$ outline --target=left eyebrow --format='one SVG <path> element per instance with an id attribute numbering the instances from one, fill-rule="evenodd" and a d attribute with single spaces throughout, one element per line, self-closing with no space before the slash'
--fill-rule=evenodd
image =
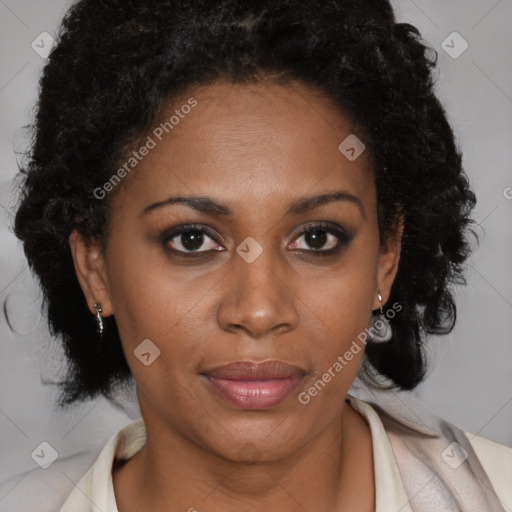
<path id="1" fill-rule="evenodd" d="M 141 212 L 141 216 L 149 212 L 161 207 L 179 203 L 184 204 L 197 211 L 207 214 L 219 216 L 230 216 L 234 213 L 227 205 L 220 203 L 207 196 L 178 196 L 174 195 L 163 200 L 149 205 Z M 339 190 L 318 195 L 302 197 L 288 205 L 285 215 L 296 215 L 307 212 L 334 201 L 347 201 L 357 206 L 364 218 L 365 214 L 361 200 L 347 191 Z"/>
<path id="2" fill-rule="evenodd" d="M 314 196 L 304 197 L 289 205 L 285 215 L 293 214 L 294 215 L 307 212 L 334 201 L 346 201 L 350 202 L 358 207 L 364 218 L 365 214 L 362 202 L 359 198 L 348 192 L 343 190 L 339 190 Z"/>

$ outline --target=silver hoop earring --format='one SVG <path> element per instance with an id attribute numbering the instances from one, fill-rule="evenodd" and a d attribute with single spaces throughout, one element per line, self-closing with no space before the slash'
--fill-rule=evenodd
<path id="1" fill-rule="evenodd" d="M 384 316 L 382 305 L 380 308 L 380 314 L 378 317 L 372 316 L 369 329 L 368 336 L 368 341 L 372 343 L 383 343 L 387 342 L 392 338 L 393 334 L 391 325 L 387 318 Z M 382 302 L 382 296 L 379 290 L 378 295 L 379 302 Z"/>
<path id="2" fill-rule="evenodd" d="M 103 332 L 103 323 L 101 315 L 102 309 L 100 304 L 95 302 L 94 307 L 96 311 L 97 331 L 100 336 L 102 336 Z"/>

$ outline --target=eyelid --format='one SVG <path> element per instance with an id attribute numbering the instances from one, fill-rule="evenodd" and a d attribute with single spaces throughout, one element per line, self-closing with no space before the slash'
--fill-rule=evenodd
<path id="1" fill-rule="evenodd" d="M 320 227 L 324 229 L 332 229 L 341 231 L 345 231 L 343 228 L 335 223 L 328 221 L 310 221 L 300 227 L 298 234 L 302 234 L 306 231 L 311 228 Z"/>
<path id="2" fill-rule="evenodd" d="M 343 236 L 347 239 L 350 239 L 351 237 L 350 233 L 344 228 L 336 223 L 328 221 L 311 221 L 302 226 L 297 234 L 293 240 L 294 241 L 300 236 L 301 236 L 313 228 L 319 228 L 328 232 L 333 233 L 337 236 Z"/>

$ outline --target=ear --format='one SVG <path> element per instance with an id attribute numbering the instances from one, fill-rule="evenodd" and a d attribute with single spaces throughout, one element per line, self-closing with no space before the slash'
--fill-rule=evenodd
<path id="1" fill-rule="evenodd" d="M 382 298 L 382 304 L 378 299 L 377 294 L 374 299 L 373 310 L 378 309 L 388 301 L 390 293 L 398 268 L 400 258 L 402 235 L 404 227 L 404 223 L 403 214 L 399 214 L 397 225 L 394 233 L 382 245 L 380 252 L 377 268 L 376 284 L 377 288 L 376 292 L 380 291 Z"/>
<path id="2" fill-rule="evenodd" d="M 102 317 L 110 316 L 113 312 L 108 284 L 105 259 L 98 241 L 87 241 L 75 228 L 68 238 L 76 275 L 85 297 L 89 308 L 92 314 L 97 314 L 94 306 L 95 302 L 101 304 L 102 312 Z"/>

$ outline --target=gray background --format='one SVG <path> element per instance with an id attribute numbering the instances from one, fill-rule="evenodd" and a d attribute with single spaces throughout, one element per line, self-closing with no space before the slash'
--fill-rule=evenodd
<path id="1" fill-rule="evenodd" d="M 512 72 L 511 59 L 512 37 L 512 0 L 482 0 L 422 1 L 402 0 L 394 3 L 398 21 L 407 21 L 418 27 L 424 39 L 439 52 L 437 90 L 464 154 L 464 163 L 479 200 L 475 216 L 481 227 L 481 245 L 471 257 L 467 288 L 457 290 L 458 322 L 452 335 L 432 340 L 430 346 L 431 367 L 429 378 L 413 392 L 435 412 L 464 429 L 512 447 L 512 199 L 512 157 Z M 40 292 L 28 269 L 20 246 L 9 228 L 15 196 L 12 181 L 17 169 L 17 151 L 26 150 L 26 139 L 22 126 L 32 121 L 38 76 L 45 61 L 31 47 L 32 41 L 44 31 L 54 35 L 59 22 L 70 2 L 59 0 L 0 0 L 0 32 L 1 36 L 0 79 L 0 301 L 6 298 L 15 334 L 0 317 L 0 482 L 11 479 L 0 497 L 0 508 L 16 495 L 16 487 L 25 472 L 36 467 L 29 454 L 43 441 L 49 441 L 63 457 L 81 451 L 96 453 L 116 430 L 138 415 L 137 406 L 127 404 L 128 415 L 116 406 L 104 400 L 84 403 L 66 411 L 56 410 L 57 390 L 50 385 L 42 385 L 62 376 L 64 365 L 58 344 L 50 338 L 40 313 Z M 440 45 L 454 31 L 460 33 L 470 46 L 459 58 L 453 60 Z"/>

